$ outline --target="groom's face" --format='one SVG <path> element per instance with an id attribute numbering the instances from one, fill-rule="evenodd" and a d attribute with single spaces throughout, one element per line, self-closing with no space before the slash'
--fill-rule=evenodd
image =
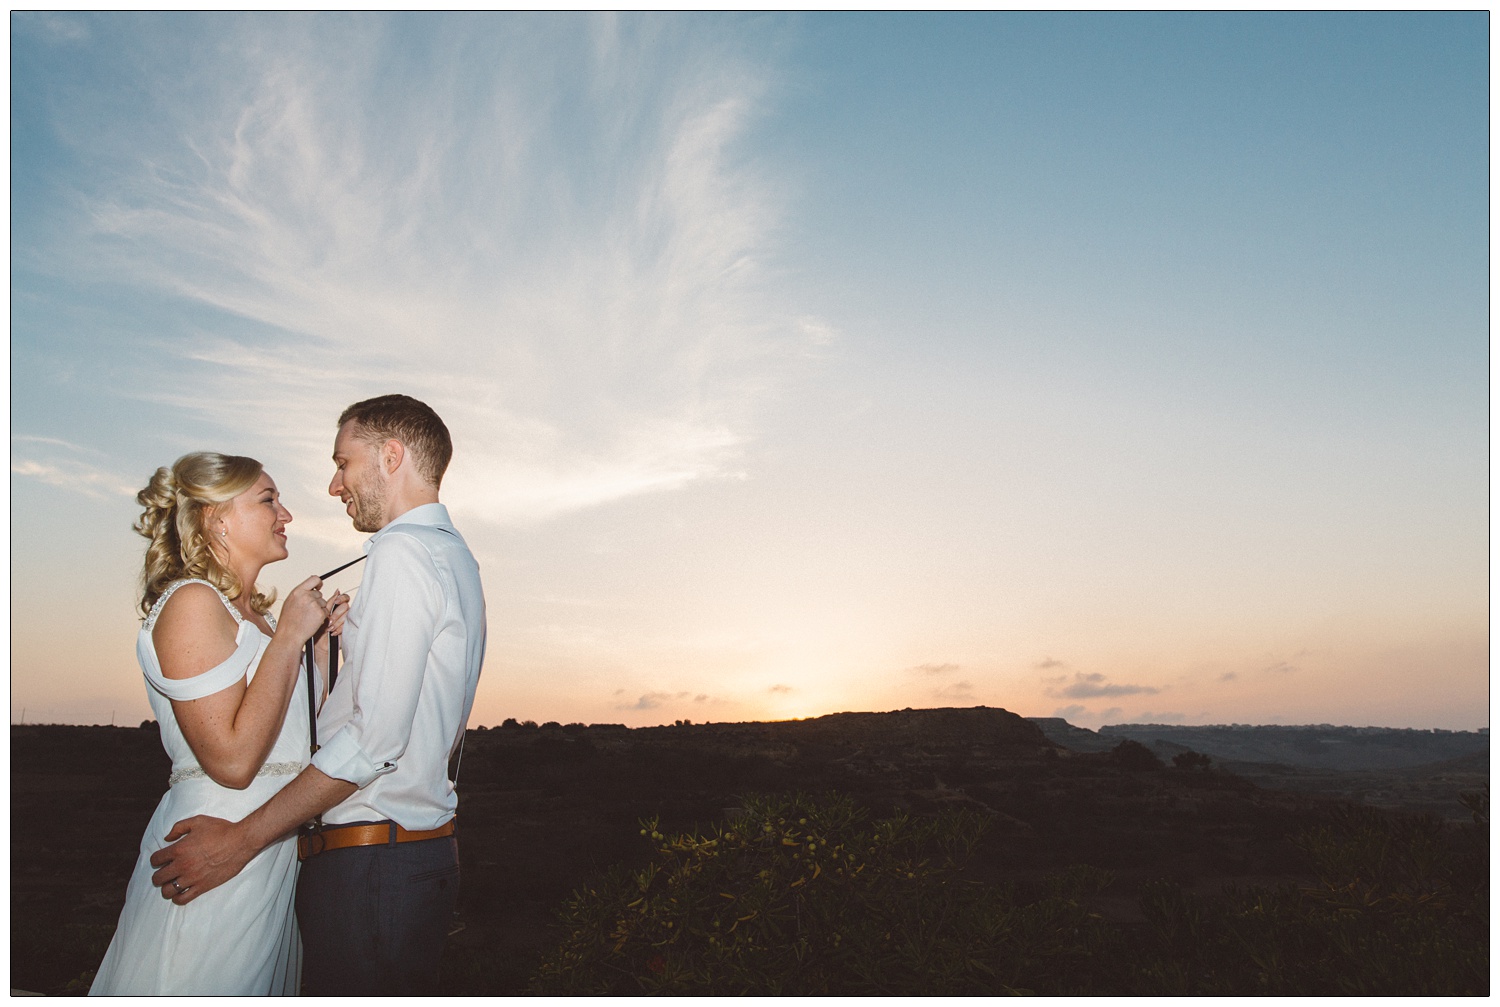
<path id="1" fill-rule="evenodd" d="M 329 486 L 329 493 L 343 501 L 356 529 L 362 532 L 376 532 L 385 525 L 387 475 L 381 466 L 379 446 L 364 436 L 353 419 L 341 426 L 336 439 L 333 455 L 336 470 Z"/>

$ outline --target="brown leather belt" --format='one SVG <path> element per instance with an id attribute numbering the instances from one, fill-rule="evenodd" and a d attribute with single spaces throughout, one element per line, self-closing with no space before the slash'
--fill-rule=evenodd
<path id="1" fill-rule="evenodd" d="M 342 848 L 412 842 L 449 837 L 455 833 L 456 818 L 435 829 L 424 831 L 409 831 L 392 822 L 365 825 L 327 826 L 320 831 L 300 833 L 298 837 L 298 860 L 304 860 L 324 852 Z"/>

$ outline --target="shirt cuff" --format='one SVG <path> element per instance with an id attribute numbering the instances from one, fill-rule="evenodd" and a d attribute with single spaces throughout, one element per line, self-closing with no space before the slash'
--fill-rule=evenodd
<path id="1" fill-rule="evenodd" d="M 327 776 L 349 782 L 362 789 L 379 776 L 393 772 L 396 768 L 394 761 L 376 765 L 359 746 L 348 726 L 338 732 L 312 756 L 311 764 Z"/>

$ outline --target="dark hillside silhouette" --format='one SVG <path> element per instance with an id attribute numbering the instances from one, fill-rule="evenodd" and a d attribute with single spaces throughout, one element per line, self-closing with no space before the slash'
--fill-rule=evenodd
<path id="1" fill-rule="evenodd" d="M 710 829 L 737 819 L 748 794 L 837 792 L 877 816 L 966 812 L 986 822 L 962 876 L 988 885 L 1033 887 L 1080 864 L 1113 880 L 1080 896 L 1088 912 L 1112 926 L 1141 926 L 1147 918 L 1142 897 L 1165 881 L 1185 898 L 1214 897 L 1225 887 L 1316 883 L 1316 867 L 1296 837 L 1336 820 L 1339 804 L 1315 796 L 1262 788 L 1211 764 L 1158 766 L 1104 752 L 1079 752 L 1049 740 L 1038 725 L 1001 709 L 976 708 L 843 714 L 783 723 L 672 726 L 630 730 L 617 725 L 509 725 L 468 732 L 460 783 L 459 841 L 464 873 L 459 910 L 439 992 L 504 994 L 523 991 L 560 935 L 551 926 L 565 898 L 613 865 L 642 867 L 655 853 L 641 834 L 641 819 L 655 819 L 662 833 Z M 12 727 L 12 986 L 52 994 L 83 991 L 116 923 L 141 831 L 163 789 L 168 769 L 153 724 L 150 728 Z M 19 827 L 47 820 L 47 830 Z"/>

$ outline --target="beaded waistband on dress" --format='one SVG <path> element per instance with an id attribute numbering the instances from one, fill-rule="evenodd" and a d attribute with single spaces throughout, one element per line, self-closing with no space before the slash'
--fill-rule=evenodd
<path id="1" fill-rule="evenodd" d="M 299 774 L 304 767 L 302 762 L 291 761 L 263 764 L 256 777 L 279 776 L 293 776 Z M 199 765 L 173 771 L 169 779 L 169 786 L 173 786 L 180 782 L 190 779 L 203 778 L 208 778 L 206 773 Z"/>

